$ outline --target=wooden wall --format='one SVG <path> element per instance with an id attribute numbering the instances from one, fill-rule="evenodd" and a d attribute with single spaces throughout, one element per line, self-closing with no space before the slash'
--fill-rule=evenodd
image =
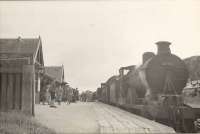
<path id="1" fill-rule="evenodd" d="M 0 91 L 0 102 L 1 100 L 0 106 L 0 110 L 2 111 L 6 111 L 14 109 L 18 110 L 21 109 L 21 102 L 22 84 L 22 74 L 20 73 L 2 73 L 1 71 L 0 76 L 0 86 L 1 84 Z"/>
<path id="2" fill-rule="evenodd" d="M 27 114 L 31 114 L 34 115 L 34 108 L 35 100 L 34 102 L 35 94 L 35 71 L 34 66 L 30 65 L 26 65 L 24 66 L 23 67 L 23 74 L 22 91 L 22 111 Z"/>
<path id="3" fill-rule="evenodd" d="M 5 111 L 5 112 L 13 110 L 17 111 L 21 111 L 27 114 L 35 115 L 34 114 L 34 83 L 35 77 L 34 79 L 35 73 L 34 66 L 32 65 L 15 66 L 11 66 L 7 65 L 8 66 L 1 66 L 0 69 L 0 111 Z"/>

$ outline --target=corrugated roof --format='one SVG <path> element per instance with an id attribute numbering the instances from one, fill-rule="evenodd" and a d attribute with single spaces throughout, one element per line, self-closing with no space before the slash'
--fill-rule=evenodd
<path id="1" fill-rule="evenodd" d="M 63 75 L 64 71 L 62 66 L 47 66 L 49 67 L 45 67 L 45 74 L 46 74 L 51 77 L 57 81 L 61 83 L 63 82 L 63 77 L 64 73 Z"/>
<path id="2" fill-rule="evenodd" d="M 4 53 L 13 54 L 11 53 L 18 54 L 29 54 L 33 55 L 37 50 L 39 43 L 40 38 L 20 38 L 14 39 L 9 38 L 5 39 L 0 39 L 0 53 Z"/>

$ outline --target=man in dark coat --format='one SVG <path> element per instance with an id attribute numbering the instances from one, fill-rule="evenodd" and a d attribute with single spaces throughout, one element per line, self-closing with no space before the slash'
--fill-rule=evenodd
<path id="1" fill-rule="evenodd" d="M 49 91 L 51 96 L 51 100 L 50 107 L 52 107 L 56 108 L 55 104 L 56 94 L 56 86 L 54 82 L 51 86 Z"/>

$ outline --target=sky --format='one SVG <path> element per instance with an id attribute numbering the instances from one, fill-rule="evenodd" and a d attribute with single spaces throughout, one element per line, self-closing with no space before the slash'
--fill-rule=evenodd
<path id="1" fill-rule="evenodd" d="M 65 73 L 65 79 L 72 87 L 77 88 L 81 91 L 88 90 L 96 90 L 100 83 L 105 82 L 112 76 L 118 74 L 118 69 L 123 66 L 138 65 L 142 63 L 142 54 L 147 51 L 157 52 L 155 42 L 162 40 L 166 40 L 172 42 L 171 49 L 172 52 L 182 58 L 189 57 L 195 55 L 200 55 L 200 1 L 196 0 L 109 0 L 80 0 L 66 1 L 8 1 L 0 1 L 0 38 L 16 38 L 20 36 L 23 38 L 37 38 L 40 34 L 42 41 L 45 66 L 55 66 L 64 65 Z"/>

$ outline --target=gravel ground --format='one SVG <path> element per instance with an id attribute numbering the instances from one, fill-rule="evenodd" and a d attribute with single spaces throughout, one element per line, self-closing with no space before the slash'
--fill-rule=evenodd
<path id="1" fill-rule="evenodd" d="M 162 125 L 153 121 L 151 121 L 123 110 L 109 105 L 97 102 L 88 102 L 86 103 L 80 102 L 76 103 L 73 103 L 69 105 L 63 104 L 61 106 L 57 106 L 57 108 L 51 108 L 47 105 L 36 105 L 36 119 L 43 124 L 53 129 L 59 133 L 173 133 L 174 131 L 172 128 Z"/>

